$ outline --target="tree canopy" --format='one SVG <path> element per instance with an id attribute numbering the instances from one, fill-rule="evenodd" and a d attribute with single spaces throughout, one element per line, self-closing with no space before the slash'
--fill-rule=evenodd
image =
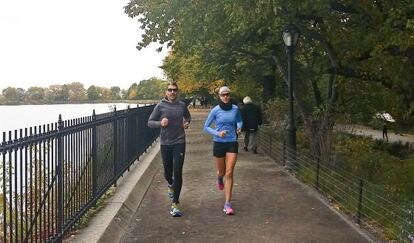
<path id="1" fill-rule="evenodd" d="M 154 77 L 151 78 L 146 80 L 142 80 L 139 84 L 133 83 L 130 87 L 125 94 L 126 98 L 132 100 L 136 99 L 141 100 L 157 100 L 163 97 L 165 90 L 167 82 L 167 81 Z"/>
<path id="2" fill-rule="evenodd" d="M 22 88 L 8 87 L 4 89 L 0 92 L 0 105 L 5 104 L 37 104 L 72 103 L 104 101 L 127 100 L 157 100 L 164 96 L 167 81 L 156 77 L 153 77 L 145 80 L 141 80 L 138 84 L 134 82 L 127 90 L 123 90 L 118 86 L 113 86 L 109 88 L 94 85 L 90 85 L 86 90 L 82 82 L 74 82 L 67 84 L 59 85 L 55 84 L 48 87 L 30 87 L 26 90 Z"/>
<path id="3" fill-rule="evenodd" d="M 151 0 L 131 0 L 125 8 L 126 13 L 131 17 L 136 17 L 144 33 L 136 48 L 141 49 L 154 41 L 171 47 L 170 55 L 165 59 L 163 67 L 169 78 L 179 81 L 181 86 L 185 83 L 189 90 L 195 90 L 217 80 L 223 80 L 241 95 L 260 97 L 270 89 L 271 96 L 278 96 L 286 91 L 286 52 L 282 37 L 282 31 L 288 23 L 293 23 L 301 30 L 301 37 L 295 50 L 294 73 L 294 94 L 297 108 L 309 132 L 313 135 L 320 135 L 328 127 L 332 127 L 334 120 L 339 117 L 346 117 L 355 121 L 369 119 L 376 111 L 383 110 L 391 112 L 399 120 L 411 118 L 414 107 L 414 69 L 414 2 L 406 0 L 389 1 L 379 0 L 346 1 L 334 0 L 302 1 L 268 0 L 230 0 L 226 1 L 214 0 L 173 0 L 169 1 Z"/>

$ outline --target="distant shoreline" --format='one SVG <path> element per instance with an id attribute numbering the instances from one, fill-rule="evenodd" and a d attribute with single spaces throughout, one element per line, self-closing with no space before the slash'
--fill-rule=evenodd
<path id="1" fill-rule="evenodd" d="M 159 102 L 159 100 L 84 100 L 84 101 L 64 102 L 57 102 L 41 103 L 29 102 L 31 103 L 16 101 L 6 101 L 2 103 L 0 103 L 0 106 L 24 105 L 48 105 L 69 104 L 88 104 L 109 103 L 119 103 L 140 104 L 154 104 Z"/>

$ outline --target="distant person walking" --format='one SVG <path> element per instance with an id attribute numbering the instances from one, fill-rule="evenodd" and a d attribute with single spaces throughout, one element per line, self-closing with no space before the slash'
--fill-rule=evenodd
<path id="1" fill-rule="evenodd" d="M 231 103 L 230 90 L 227 86 L 224 86 L 219 89 L 219 104 L 212 108 L 205 122 L 203 130 L 213 136 L 213 155 L 215 160 L 217 171 L 217 186 L 219 190 L 225 190 L 225 202 L 223 210 L 226 215 L 234 215 L 234 210 L 231 204 L 233 181 L 233 173 L 237 158 L 238 148 L 237 135 L 241 132 L 242 122 L 240 112 L 237 106 Z M 214 128 L 210 127 L 214 123 Z"/>
<path id="2" fill-rule="evenodd" d="M 241 113 L 243 121 L 243 125 L 242 130 L 245 134 L 244 139 L 244 150 L 247 151 L 251 150 L 255 154 L 257 154 L 257 134 L 259 126 L 262 125 L 262 112 L 260 107 L 252 102 L 252 99 L 247 95 L 243 100 L 244 105 L 241 109 Z"/>
<path id="3" fill-rule="evenodd" d="M 186 104 L 178 99 L 178 85 L 174 82 L 170 82 L 165 93 L 165 97 L 155 107 L 148 121 L 148 126 L 152 128 L 157 128 L 161 127 L 160 137 L 161 145 L 161 153 L 164 169 L 164 176 L 168 183 L 168 196 L 172 198 L 172 202 L 170 214 L 174 217 L 179 217 L 183 214 L 178 207 L 180 194 L 182 186 L 182 172 L 185 155 L 185 133 L 184 129 L 188 128 L 191 121 L 191 116 L 187 107 Z"/>
<path id="4" fill-rule="evenodd" d="M 386 121 L 384 121 L 383 126 L 382 133 L 383 131 L 382 137 L 383 135 L 383 141 L 384 139 L 387 143 L 388 141 L 388 129 Z"/>

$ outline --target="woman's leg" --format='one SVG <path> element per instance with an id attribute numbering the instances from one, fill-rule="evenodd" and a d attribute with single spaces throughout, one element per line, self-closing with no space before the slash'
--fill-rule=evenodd
<path id="1" fill-rule="evenodd" d="M 226 167 L 225 161 L 225 157 L 220 158 L 218 157 L 214 157 L 216 165 L 217 171 L 217 176 L 219 177 L 223 177 L 225 175 Z"/>
<path id="2" fill-rule="evenodd" d="M 225 185 L 226 203 L 227 203 L 231 201 L 232 192 L 233 184 L 233 173 L 237 158 L 237 153 L 226 153 L 225 162 Z"/>

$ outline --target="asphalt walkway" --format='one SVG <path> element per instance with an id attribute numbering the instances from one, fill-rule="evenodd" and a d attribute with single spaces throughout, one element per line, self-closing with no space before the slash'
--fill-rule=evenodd
<path id="1" fill-rule="evenodd" d="M 235 182 L 233 196 L 234 216 L 227 216 L 223 214 L 222 209 L 224 202 L 224 192 L 217 190 L 215 185 L 216 179 L 215 167 L 213 162 L 211 137 L 202 133 L 202 126 L 207 112 L 192 112 L 193 121 L 187 133 L 187 146 L 183 177 L 184 181 L 181 197 L 180 207 L 184 214 L 181 218 L 174 218 L 169 215 L 170 201 L 167 195 L 167 185 L 163 177 L 161 165 L 156 173 L 150 186 L 138 209 L 134 214 L 126 234 L 123 237 L 122 242 L 330 242 L 369 242 L 368 238 L 357 231 L 317 198 L 312 190 L 301 184 L 293 178 L 282 168 L 262 153 L 256 155 L 241 150 L 235 170 Z"/>
<path id="2" fill-rule="evenodd" d="M 339 125 L 335 128 L 339 131 L 343 131 L 344 132 L 362 136 L 372 137 L 372 139 L 379 140 L 383 140 L 382 134 L 382 130 L 376 130 L 366 126 L 358 125 Z M 396 142 L 400 142 L 404 144 L 407 143 L 411 144 L 412 147 L 414 147 L 414 135 L 412 134 L 398 134 L 393 131 L 390 128 L 388 131 L 388 141 L 389 143 Z"/>

